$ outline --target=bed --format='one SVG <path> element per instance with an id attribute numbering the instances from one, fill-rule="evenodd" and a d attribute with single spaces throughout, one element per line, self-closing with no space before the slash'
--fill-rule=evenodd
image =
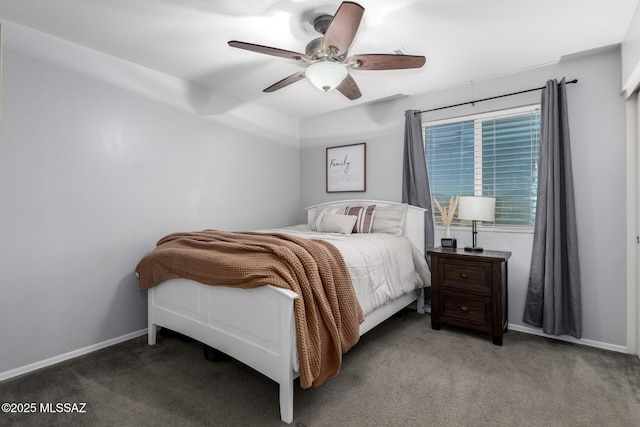
<path id="1" fill-rule="evenodd" d="M 163 280 L 148 289 L 148 344 L 155 345 L 157 329 L 162 327 L 188 336 L 228 355 L 256 370 L 279 384 L 279 402 L 282 422 L 293 422 L 293 398 L 294 382 L 300 375 L 299 355 L 297 346 L 294 304 L 299 295 L 289 289 L 268 285 L 248 289 L 206 285 L 194 280 L 179 277 Z M 430 275 L 424 259 L 424 209 L 394 202 L 358 199 L 324 203 L 307 208 L 308 224 L 280 229 L 258 231 L 268 233 L 288 233 L 305 238 L 311 235 L 315 239 L 325 239 L 340 249 L 345 241 L 350 242 L 350 232 L 340 234 L 331 229 L 327 232 L 326 221 L 338 219 L 336 212 L 343 214 L 346 206 L 362 208 L 352 227 L 367 226 L 359 223 L 365 216 L 366 208 L 374 206 L 370 236 L 365 238 L 390 239 L 410 241 L 411 253 L 400 257 L 405 260 L 410 257 L 416 273 L 402 280 L 414 282 L 403 284 L 404 289 L 379 301 L 367 301 L 367 297 L 358 296 L 364 317 L 356 332 L 362 335 L 402 309 L 411 305 L 420 313 L 425 313 L 423 288 L 430 285 Z M 356 287 L 354 272 L 349 264 L 349 271 Z M 402 217 L 398 221 L 398 211 Z M 136 274 L 140 277 L 137 267 Z"/>

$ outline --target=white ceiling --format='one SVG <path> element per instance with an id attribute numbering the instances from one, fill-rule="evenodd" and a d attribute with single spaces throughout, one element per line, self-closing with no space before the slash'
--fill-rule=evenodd
<path id="1" fill-rule="evenodd" d="M 305 117 L 394 96 L 415 94 L 560 61 L 561 56 L 619 43 L 623 40 L 639 1 L 633 0 L 358 0 L 365 9 L 364 17 L 349 53 L 389 53 L 401 47 L 408 54 L 427 56 L 427 63 L 422 69 L 393 71 L 350 71 L 364 95 L 357 101 L 349 101 L 336 91 L 323 93 L 304 80 L 273 93 L 263 93 L 262 89 L 301 69 L 297 62 L 229 47 L 226 41 L 237 40 L 302 52 L 309 41 L 318 36 L 310 23 L 320 12 L 333 14 L 340 4 L 338 0 L 0 0 L 0 17 L 225 93 L 245 102 L 250 102 L 296 117 Z"/>

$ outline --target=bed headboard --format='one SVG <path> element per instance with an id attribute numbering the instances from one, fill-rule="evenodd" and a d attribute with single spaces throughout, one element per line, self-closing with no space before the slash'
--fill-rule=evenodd
<path id="1" fill-rule="evenodd" d="M 407 205 L 408 207 L 405 221 L 403 229 L 403 233 L 424 255 L 425 239 L 424 216 L 427 209 L 411 205 Z M 307 214 L 308 224 L 312 224 L 315 218 L 317 207 L 328 207 L 334 205 L 338 206 L 351 205 L 374 205 L 379 206 L 400 205 L 401 203 L 396 202 L 362 199 L 350 199 L 348 200 L 340 200 L 318 204 L 306 208 Z"/>

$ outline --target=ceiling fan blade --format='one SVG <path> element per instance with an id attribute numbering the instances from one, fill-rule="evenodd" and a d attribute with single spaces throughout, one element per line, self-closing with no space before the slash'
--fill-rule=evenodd
<path id="1" fill-rule="evenodd" d="M 349 2 L 343 2 L 338 9 L 324 35 L 323 44 L 323 51 L 330 52 L 332 48 L 338 51 L 339 54 L 344 55 L 346 54 L 354 38 L 360 24 L 365 9 L 357 3 Z"/>
<path id="2" fill-rule="evenodd" d="M 404 69 L 421 68 L 425 63 L 427 59 L 423 56 L 388 54 L 363 54 L 361 55 L 354 55 L 346 59 L 344 63 L 355 69 L 364 70 L 385 70 Z"/>
<path id="3" fill-rule="evenodd" d="M 228 42 L 229 46 L 237 48 L 251 51 L 264 54 L 296 60 L 299 60 L 303 58 L 310 59 L 307 55 L 300 53 L 282 49 L 266 46 L 259 45 L 251 43 L 243 42 L 233 40 Z"/>
<path id="4" fill-rule="evenodd" d="M 264 92 L 273 92 L 305 78 L 304 70 L 289 76 L 281 80 L 267 88 L 262 91 Z"/>
<path id="5" fill-rule="evenodd" d="M 359 88 L 357 84 L 349 73 L 336 89 L 349 99 L 352 100 L 359 98 L 362 95 Z"/>

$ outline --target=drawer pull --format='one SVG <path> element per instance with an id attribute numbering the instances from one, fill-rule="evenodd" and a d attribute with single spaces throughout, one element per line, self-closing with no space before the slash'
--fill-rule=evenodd
<path id="1" fill-rule="evenodd" d="M 461 273 L 460 276 L 461 278 L 466 279 L 469 277 L 468 274 L 464 273 Z"/>
<path id="2" fill-rule="evenodd" d="M 459 306 L 459 308 L 462 312 L 467 313 L 469 310 L 469 308 L 465 306 Z"/>

